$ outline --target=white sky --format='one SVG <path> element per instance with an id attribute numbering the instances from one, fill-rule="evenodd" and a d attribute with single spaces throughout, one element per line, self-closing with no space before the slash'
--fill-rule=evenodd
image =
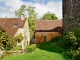
<path id="1" fill-rule="evenodd" d="M 21 5 L 24 5 L 22 4 L 26 5 L 26 7 L 30 6 L 34 6 L 35 8 L 36 13 L 38 13 L 38 18 L 41 18 L 43 15 L 44 14 L 49 11 L 52 13 L 55 13 L 58 18 L 61 19 L 62 17 L 62 1 L 56 2 L 52 1 L 48 1 L 45 5 L 45 3 L 38 3 L 40 2 L 36 3 L 38 2 L 32 3 L 34 2 L 28 1 L 29 2 L 25 1 L 25 2 L 21 0 L 0 0 L 0 17 L 5 18 L 3 17 L 15 18 L 16 16 L 15 15 L 15 11 L 19 9 Z M 27 14 L 26 13 L 26 15 L 27 15 Z"/>

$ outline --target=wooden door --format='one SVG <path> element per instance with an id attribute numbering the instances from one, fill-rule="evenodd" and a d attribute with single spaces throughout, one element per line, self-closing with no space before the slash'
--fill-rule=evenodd
<path id="1" fill-rule="evenodd" d="M 46 42 L 46 36 L 44 36 L 44 42 Z"/>

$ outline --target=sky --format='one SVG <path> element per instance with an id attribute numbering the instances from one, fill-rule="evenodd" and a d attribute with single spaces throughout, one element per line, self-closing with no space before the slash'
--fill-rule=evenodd
<path id="1" fill-rule="evenodd" d="M 5 18 L 6 17 L 11 18 L 15 18 L 16 16 L 15 15 L 15 11 L 19 9 L 21 5 L 26 5 L 26 7 L 31 6 L 35 7 L 35 12 L 38 13 L 37 17 L 40 18 L 46 13 L 49 11 L 50 12 L 55 14 L 58 18 L 59 19 L 63 18 L 62 17 L 62 0 L 0 0 L 0 18 Z M 28 16 L 27 12 L 26 15 L 27 16 Z"/>

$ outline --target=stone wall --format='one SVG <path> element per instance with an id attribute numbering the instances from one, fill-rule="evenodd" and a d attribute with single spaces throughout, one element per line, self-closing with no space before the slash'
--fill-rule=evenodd
<path id="1" fill-rule="evenodd" d="M 29 46 L 30 44 L 30 35 L 28 23 L 28 20 L 26 20 L 26 21 L 23 28 L 19 28 L 14 36 L 14 37 L 20 34 L 21 33 L 22 33 L 23 39 L 19 44 L 17 41 L 17 46 L 21 45 L 22 47 L 23 52 L 28 44 Z"/>
<path id="2" fill-rule="evenodd" d="M 51 41 L 51 39 L 57 37 L 57 36 L 61 36 L 59 32 L 36 32 L 35 35 L 36 39 L 36 43 L 43 43 L 45 39 L 46 41 L 47 42 Z M 44 38 L 45 36 L 46 38 L 47 39 Z"/>
<path id="3" fill-rule="evenodd" d="M 30 34 L 29 29 L 28 20 L 26 20 L 26 21 L 23 28 L 19 28 L 14 36 L 14 37 L 20 34 L 21 32 L 22 34 L 22 35 L 24 38 L 25 36 L 28 42 L 28 46 L 30 43 Z"/>
<path id="4" fill-rule="evenodd" d="M 70 30 L 72 28 L 76 28 L 80 27 L 80 0 L 62 0 L 63 4 L 63 27 L 65 30 L 66 31 Z"/>
<path id="5" fill-rule="evenodd" d="M 19 28 L 14 36 L 15 37 L 19 35 L 21 32 L 23 37 L 24 35 L 24 28 Z"/>
<path id="6" fill-rule="evenodd" d="M 28 43 L 29 46 L 30 44 L 30 33 L 29 29 L 28 20 L 26 20 L 26 21 L 23 28 L 24 28 L 24 36 L 26 36 Z"/>

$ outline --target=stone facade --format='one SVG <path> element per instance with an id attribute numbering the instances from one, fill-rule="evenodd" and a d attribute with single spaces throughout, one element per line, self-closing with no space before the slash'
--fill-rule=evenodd
<path id="1" fill-rule="evenodd" d="M 58 33 L 60 32 L 37 32 L 35 33 L 36 41 L 37 45 L 38 43 L 42 43 L 51 41 L 51 39 L 57 37 L 58 36 L 62 36 Z"/>
<path id="2" fill-rule="evenodd" d="M 22 34 L 22 35 L 24 38 L 25 36 L 28 42 L 28 46 L 30 43 L 30 35 L 28 23 L 28 20 L 26 20 L 26 21 L 23 28 L 19 28 L 14 36 L 14 37 L 20 34 L 21 32 Z"/>
<path id="3" fill-rule="evenodd" d="M 29 28 L 28 21 L 27 19 L 23 28 L 24 30 L 24 37 L 25 35 L 28 43 L 29 46 L 30 44 L 30 33 Z"/>
<path id="4" fill-rule="evenodd" d="M 50 39 L 57 37 L 57 36 L 61 36 L 60 33 L 60 32 L 62 29 L 62 20 L 38 20 L 36 21 L 35 22 L 35 36 L 37 45 L 41 43 L 48 42 L 52 40 Z"/>
<path id="5" fill-rule="evenodd" d="M 22 50 L 23 48 L 26 49 L 23 47 L 25 47 L 30 44 L 30 35 L 28 23 L 28 19 L 22 15 L 21 14 L 21 18 L 0 18 L 0 29 L 6 31 L 8 34 L 8 38 L 11 38 L 16 36 L 20 34 L 21 32 L 23 37 L 24 37 L 20 44 L 22 45 Z M 25 42 L 26 44 L 24 44 Z M 25 46 L 23 45 L 27 45 Z"/>
<path id="6" fill-rule="evenodd" d="M 24 51 L 26 46 L 29 45 L 30 45 L 30 35 L 28 23 L 28 20 L 26 20 L 26 21 L 23 28 L 19 28 L 14 36 L 14 37 L 20 34 L 21 32 L 23 37 L 24 37 L 22 41 L 19 43 L 17 41 L 17 46 L 20 45 L 22 46 L 22 50 Z M 26 43 L 26 44 L 25 45 L 25 43 Z"/>
<path id="7" fill-rule="evenodd" d="M 21 32 L 23 37 L 24 35 L 24 29 L 23 28 L 19 28 L 14 36 L 15 37 L 19 35 Z"/>
<path id="8" fill-rule="evenodd" d="M 63 4 L 63 27 L 65 30 L 66 31 L 70 30 L 70 28 L 77 28 L 75 27 L 79 28 L 80 26 L 80 0 L 62 0 Z"/>

